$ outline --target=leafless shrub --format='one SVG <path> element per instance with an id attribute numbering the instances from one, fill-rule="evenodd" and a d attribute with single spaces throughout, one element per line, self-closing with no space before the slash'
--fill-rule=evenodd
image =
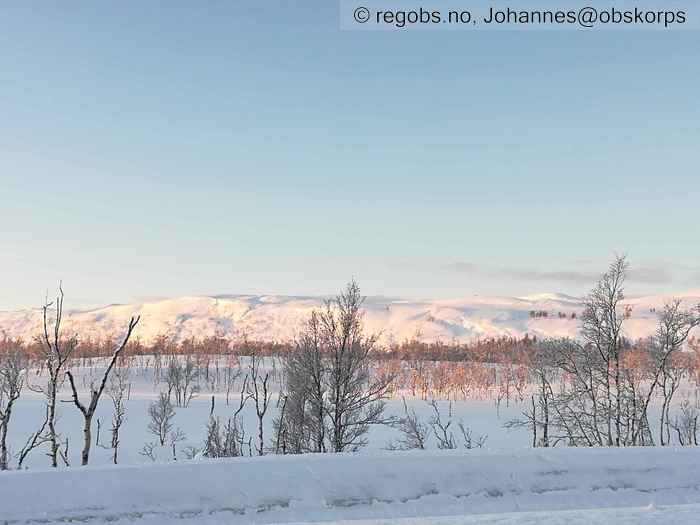
<path id="1" fill-rule="evenodd" d="M 389 424 L 394 428 L 403 434 L 396 444 L 392 444 L 390 448 L 402 450 L 417 449 L 425 449 L 428 436 L 430 431 L 430 427 L 422 422 L 413 409 L 408 408 L 405 398 L 403 398 L 403 417 L 396 418 Z"/>
<path id="2" fill-rule="evenodd" d="M 438 449 L 457 449 L 459 446 L 453 432 L 450 429 L 453 423 L 452 402 L 449 402 L 448 408 L 447 419 L 444 419 L 437 402 L 433 400 L 429 403 L 433 410 L 433 414 L 429 424 L 437 441 Z M 457 426 L 462 437 L 462 441 L 464 448 L 468 449 L 477 448 L 482 448 L 485 444 L 487 437 L 486 435 L 481 435 L 476 438 L 473 437 L 472 430 L 464 424 L 462 420 L 458 420 Z"/>
<path id="3" fill-rule="evenodd" d="M 49 438 L 45 430 L 48 424 L 49 413 L 49 409 L 47 405 L 43 422 L 39 429 L 28 437 L 23 446 L 17 454 L 18 462 L 18 469 L 22 469 L 25 461 L 32 451 L 49 442 Z"/>
<path id="4" fill-rule="evenodd" d="M 155 453 L 155 449 L 158 444 L 155 442 L 149 442 L 145 443 L 142 449 L 139 454 L 149 459 L 154 462 L 155 462 L 157 458 Z"/>
<path id="5" fill-rule="evenodd" d="M 206 457 L 213 458 L 236 457 L 244 455 L 244 447 L 246 442 L 244 433 L 236 419 L 232 418 L 228 419 L 225 425 L 222 425 L 219 418 L 211 417 L 207 426 L 207 432 L 203 454 Z"/>
<path id="6" fill-rule="evenodd" d="M 430 425 L 433 431 L 439 449 L 456 449 L 457 447 L 454 435 L 450 429 L 452 422 L 452 402 L 449 402 L 447 422 L 443 420 L 438 404 L 435 400 L 431 400 L 430 405 L 433 410 L 433 414 L 430 420 Z"/>
<path id="7" fill-rule="evenodd" d="M 471 428 L 465 426 L 461 420 L 458 424 L 463 440 L 463 444 L 464 448 L 468 449 L 477 448 L 482 448 L 485 444 L 487 439 L 487 435 L 481 435 L 475 438 L 473 437 Z"/>
<path id="8" fill-rule="evenodd" d="M 250 437 L 246 441 L 246 435 L 245 430 L 239 419 L 241 413 L 244 409 L 247 402 L 250 398 L 248 394 L 247 379 L 242 386 L 239 401 L 239 405 L 232 418 L 228 419 L 225 425 L 222 426 L 220 419 L 214 416 L 214 404 L 212 403 L 203 452 L 203 456 L 212 458 L 233 457 L 243 456 L 247 445 L 249 455 L 252 455 L 252 445 Z"/>
<path id="9" fill-rule="evenodd" d="M 189 460 L 195 459 L 200 453 L 201 451 L 198 447 L 192 446 L 187 446 L 182 449 L 182 452 L 186 459 Z"/>
<path id="10" fill-rule="evenodd" d="M 680 414 L 669 424 L 676 432 L 680 446 L 698 446 L 698 441 L 697 433 L 698 431 L 698 419 L 700 412 L 697 404 L 691 404 L 690 400 L 684 399 L 680 405 Z"/>
<path id="11" fill-rule="evenodd" d="M 148 428 L 149 432 L 157 437 L 160 446 L 164 446 L 171 431 L 174 423 L 172 421 L 175 415 L 175 411 L 166 393 L 161 392 L 157 400 L 150 404 L 148 410 L 149 419 Z"/>
<path id="12" fill-rule="evenodd" d="M 186 440 L 186 436 L 184 432 L 179 428 L 177 428 L 169 434 L 168 438 L 170 443 L 172 452 L 173 460 L 175 461 L 177 460 L 176 449 L 177 444 Z"/>
<path id="13" fill-rule="evenodd" d="M 166 379 L 168 387 L 168 394 L 169 398 L 174 392 L 176 403 L 178 407 L 188 407 L 191 400 L 197 394 L 198 390 L 197 381 L 199 373 L 195 362 L 190 355 L 186 355 L 184 362 L 180 361 L 177 356 L 171 356 L 168 365 Z"/>

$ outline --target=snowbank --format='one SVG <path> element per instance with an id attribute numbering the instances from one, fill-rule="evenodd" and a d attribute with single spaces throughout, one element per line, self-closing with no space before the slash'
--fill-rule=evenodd
<path id="1" fill-rule="evenodd" d="M 74 468 L 67 470 L 0 473 L 0 518 L 10 523 L 109 520 L 123 519 L 157 523 L 176 521 L 183 523 L 268 523 L 298 521 L 387 518 L 618 507 L 638 507 L 700 503 L 700 451 L 692 449 L 650 448 L 642 449 L 574 449 L 526 450 L 508 453 L 487 451 L 390 453 L 371 455 L 316 455 L 196 461 L 128 467 Z"/>
<path id="2" fill-rule="evenodd" d="M 700 505 L 684 505 L 659 508 L 654 506 L 634 508 L 562 511 L 506 513 L 440 517 L 399 518 L 383 520 L 359 520 L 324 522 L 324 525 L 611 525 L 697 525 Z"/>

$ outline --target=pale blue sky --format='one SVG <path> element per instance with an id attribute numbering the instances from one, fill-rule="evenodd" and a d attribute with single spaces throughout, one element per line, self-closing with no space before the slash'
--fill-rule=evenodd
<path id="1" fill-rule="evenodd" d="M 45 290 L 63 279 L 72 307 L 129 301 L 137 297 L 216 293 L 312 294 L 333 292 L 354 275 L 368 295 L 432 297 L 560 291 L 580 294 L 616 251 L 628 253 L 637 272 L 629 288 L 636 293 L 700 288 L 700 247 L 698 229 L 700 130 L 700 32 L 340 32 L 335 1 L 263 1 L 70 2 L 58 8 L 46 2 L 2 2 L 0 21 L 0 309 L 39 305 Z"/>

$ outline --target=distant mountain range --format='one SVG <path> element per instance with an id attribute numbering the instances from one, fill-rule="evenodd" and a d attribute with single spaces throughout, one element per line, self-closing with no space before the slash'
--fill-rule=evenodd
<path id="1" fill-rule="evenodd" d="M 286 341 L 294 338 L 301 325 L 313 309 L 322 306 L 323 298 L 264 295 L 225 295 L 185 297 L 121 305 L 111 305 L 92 310 L 67 312 L 64 321 L 65 333 L 75 332 L 83 337 L 102 338 L 121 334 L 131 316 L 141 314 L 142 320 L 134 335 L 147 343 L 163 333 L 178 340 L 218 335 L 265 341 Z M 380 333 L 384 342 L 398 342 L 417 336 L 424 341 L 465 342 L 492 336 L 576 336 L 579 328 L 579 316 L 582 309 L 581 299 L 561 294 L 546 293 L 521 297 L 499 297 L 473 296 L 465 298 L 415 301 L 370 297 L 365 301 L 365 316 L 367 331 Z M 631 318 L 625 324 L 626 336 L 633 338 L 646 337 L 655 331 L 658 309 L 675 296 L 690 306 L 700 303 L 700 289 L 675 295 L 637 297 L 625 301 L 633 307 Z M 0 333 L 27 339 L 41 332 L 41 314 L 39 310 L 0 311 Z"/>

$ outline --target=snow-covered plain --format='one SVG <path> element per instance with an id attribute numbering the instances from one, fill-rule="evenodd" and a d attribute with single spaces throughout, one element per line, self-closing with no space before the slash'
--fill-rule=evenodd
<path id="1" fill-rule="evenodd" d="M 652 448 L 644 449 L 533 449 L 514 452 L 479 450 L 376 453 L 367 455 L 331 454 L 189 461 L 144 466 L 75 468 L 63 471 L 28 471 L 0 474 L 0 523 L 126 522 L 151 523 L 276 523 L 349 520 L 362 519 L 366 523 L 390 523 L 394 524 L 523 523 L 697 523 L 700 500 L 700 455 L 696 449 Z"/>
<path id="2" fill-rule="evenodd" d="M 428 517 L 369 520 L 348 520 L 324 522 L 328 525 L 607 525 L 613 523 L 617 525 L 687 525 L 697 523 L 697 517 L 700 512 L 700 505 L 678 505 L 659 508 L 653 505 L 637 508 L 590 509 L 569 511 L 526 512 L 486 514 L 440 517 Z M 298 523 L 288 525 L 302 525 Z"/>
<path id="3" fill-rule="evenodd" d="M 130 397 L 126 402 L 126 420 L 120 432 L 120 464 L 144 464 L 152 461 L 140 454 L 145 443 L 153 441 L 155 437 L 147 431 L 148 405 L 167 387 L 162 377 L 160 382 L 154 381 L 153 356 L 138 356 L 133 359 L 129 375 Z M 530 443 L 529 432 L 524 429 L 506 431 L 503 427 L 504 422 L 518 415 L 524 407 L 512 400 L 508 404 L 504 399 L 497 411 L 494 399 L 455 400 L 452 404 L 453 419 L 463 421 L 472 428 L 475 435 L 487 435 L 487 445 L 492 448 L 527 448 Z M 228 406 L 225 391 L 208 388 L 205 380 L 201 381 L 200 390 L 187 407 L 175 407 L 174 427 L 182 430 L 187 438 L 176 447 L 177 459 L 183 459 L 185 447 L 202 447 L 211 406 L 211 396 L 215 397 L 215 415 L 226 421 L 238 407 L 240 390 L 243 378 L 239 377 L 232 387 Z M 45 413 L 45 402 L 43 396 L 26 388 L 14 409 L 8 437 L 11 451 L 17 452 L 42 421 Z M 65 381 L 59 397 L 57 428 L 64 438 L 68 438 L 71 464 L 78 465 L 82 436 L 82 415 L 70 401 L 71 397 L 69 387 Z M 97 359 L 84 361 L 72 367 L 82 399 L 87 399 L 87 386 L 102 376 L 104 360 Z M 100 445 L 109 445 L 109 430 L 113 411 L 110 399 L 105 393 L 99 404 L 93 423 L 93 439 L 97 442 L 97 425 L 100 421 Z M 383 425 L 370 428 L 367 452 L 376 452 L 384 449 L 399 437 L 398 431 Z M 268 442 L 272 437 L 272 419 L 277 414 L 278 384 L 274 379 L 271 385 L 273 399 L 265 425 L 265 435 Z M 112 450 L 94 443 L 91 454 L 91 465 L 105 465 L 110 463 Z M 427 401 L 406 396 L 407 403 L 426 423 L 432 413 Z M 252 403 L 248 403 L 242 413 L 242 420 L 248 433 L 255 433 L 257 421 Z M 43 449 L 33 453 L 24 464 L 32 469 L 44 467 L 48 461 Z M 400 392 L 386 402 L 388 415 L 402 415 L 403 406 Z M 27 380 L 35 388 L 45 383 L 45 375 L 31 372 Z M 157 461 L 172 461 L 172 450 L 158 447 L 156 451 Z M 279 369 L 272 358 L 265 358 L 263 368 L 276 378 L 275 369 Z M 441 398 L 438 402 L 443 414 L 448 413 L 450 403 Z M 244 372 L 248 358 L 242 357 L 240 362 Z M 437 447 L 432 438 L 427 445 Z"/>
<path id="4" fill-rule="evenodd" d="M 183 450 L 187 445 L 201 447 L 209 414 L 211 392 L 204 391 L 186 408 L 176 408 L 175 425 L 185 432 L 187 439 L 177 447 L 177 461 L 173 461 L 169 447 L 158 449 L 155 463 L 138 453 L 145 442 L 154 440 L 146 431 L 146 407 L 165 386 L 153 382 L 153 369 L 134 362 L 131 372 L 131 397 L 127 403 L 127 419 L 121 434 L 120 466 L 110 465 L 111 449 L 93 445 L 90 467 L 78 467 L 82 418 L 71 403 L 60 403 L 58 431 L 69 439 L 72 467 L 49 471 L 44 450 L 37 450 L 27 463 L 29 470 L 0 473 L 0 523 L 128 522 L 149 524 L 178 523 L 208 524 L 315 522 L 398 525 L 520 524 L 635 523 L 697 523 L 700 506 L 700 451 L 694 448 L 584 449 L 530 449 L 530 434 L 524 429 L 506 431 L 502 424 L 525 407 L 513 402 L 497 411 L 493 400 L 458 400 L 453 403 L 454 420 L 462 419 L 477 434 L 488 434 L 487 447 L 481 450 L 437 451 L 433 440 L 425 452 L 392 452 L 384 449 L 398 435 L 385 425 L 371 429 L 368 447 L 359 454 L 290 456 L 217 460 L 186 460 Z M 25 392 L 14 413 L 8 440 L 15 452 L 43 418 L 43 400 L 37 393 Z M 102 371 L 99 361 L 73 367 L 80 390 Z M 101 444 L 109 443 L 110 402 L 104 397 L 96 415 L 102 422 Z M 229 418 L 237 403 L 235 393 L 227 407 L 223 392 L 216 392 L 216 415 Z M 409 397 L 407 401 L 426 422 L 431 412 L 425 401 Z M 248 432 L 254 432 L 255 417 L 250 406 L 243 414 Z M 401 413 L 401 400 L 391 399 L 387 410 L 393 414 Z M 272 408 L 266 427 L 267 439 L 271 439 Z M 33 385 L 42 382 L 42 375 L 31 377 Z M 70 400 L 65 387 L 61 399 Z M 264 367 L 272 370 L 269 358 Z M 440 403 L 446 413 L 447 401 Z"/>
<path id="5" fill-rule="evenodd" d="M 245 335 L 250 339 L 262 341 L 287 341 L 293 338 L 311 311 L 323 305 L 323 298 L 262 295 L 229 295 L 206 297 L 186 297 L 123 305 L 112 305 L 88 311 L 74 311 L 65 317 L 64 329 L 84 337 L 101 338 L 112 337 L 122 332 L 132 315 L 141 315 L 142 321 L 134 335 L 143 341 L 150 342 L 158 335 L 167 335 L 175 340 L 219 335 L 233 337 Z M 369 297 L 365 304 L 366 327 L 369 332 L 381 334 L 384 342 L 400 342 L 420 334 L 423 341 L 464 342 L 491 336 L 575 336 L 579 329 L 579 321 L 570 317 L 572 313 L 581 313 L 581 299 L 561 294 L 538 294 L 524 297 L 498 297 L 476 296 L 454 299 L 416 301 Z M 700 289 L 671 296 L 659 295 L 627 299 L 626 303 L 632 306 L 632 316 L 626 323 L 626 335 L 633 339 L 649 336 L 656 329 L 657 315 L 652 310 L 660 307 L 673 297 L 682 298 L 689 306 L 700 304 Z M 11 336 L 27 337 L 41 332 L 41 316 L 38 310 L 0 312 L 0 330 Z M 529 315 L 532 310 L 549 312 L 548 318 L 534 318 Z M 560 312 L 569 317 L 559 319 Z"/>

